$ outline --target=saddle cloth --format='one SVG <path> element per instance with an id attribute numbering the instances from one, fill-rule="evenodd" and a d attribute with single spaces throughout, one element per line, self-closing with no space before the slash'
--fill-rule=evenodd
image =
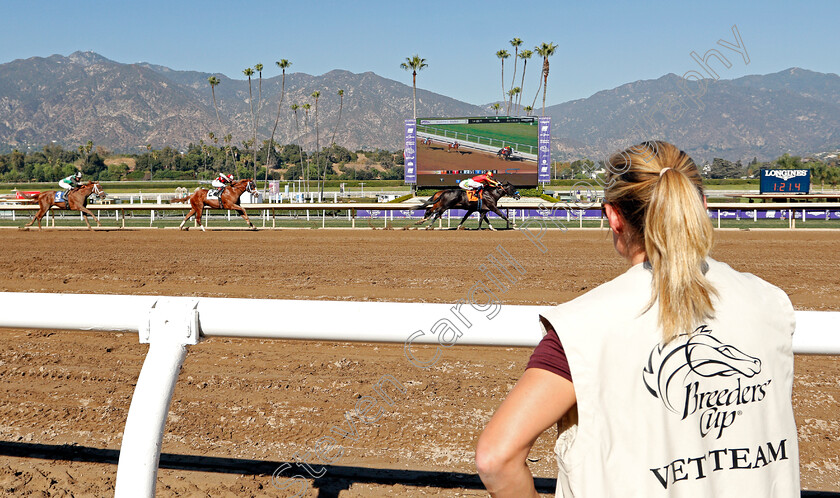
<path id="1" fill-rule="evenodd" d="M 467 193 L 468 199 L 471 203 L 472 202 L 478 201 L 478 195 L 477 191 L 472 190 L 468 190 Z"/>
<path id="2" fill-rule="evenodd" d="M 54 198 L 54 202 L 66 202 L 66 191 L 56 191 L 55 194 Z"/>
<path id="3" fill-rule="evenodd" d="M 216 190 L 214 187 L 213 189 L 209 189 L 206 197 L 207 199 L 211 199 L 218 200 L 218 195 L 216 194 Z"/>

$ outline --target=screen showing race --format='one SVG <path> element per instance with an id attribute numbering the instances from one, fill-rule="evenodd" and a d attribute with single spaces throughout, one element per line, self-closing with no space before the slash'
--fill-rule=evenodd
<path id="1" fill-rule="evenodd" d="M 415 150 L 416 182 L 419 187 L 456 187 L 460 181 L 491 170 L 496 179 L 524 187 L 538 185 L 539 134 L 539 117 L 466 117 L 461 118 L 420 118 L 416 120 Z"/>

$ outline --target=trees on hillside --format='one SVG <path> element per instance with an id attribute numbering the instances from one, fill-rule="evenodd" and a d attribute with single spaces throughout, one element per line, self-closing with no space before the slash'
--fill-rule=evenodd
<path id="1" fill-rule="evenodd" d="M 740 178 L 745 175 L 746 171 L 742 165 L 740 160 L 733 162 L 720 158 L 714 158 L 712 162 L 709 174 L 709 178 L 713 179 L 736 178 Z"/>

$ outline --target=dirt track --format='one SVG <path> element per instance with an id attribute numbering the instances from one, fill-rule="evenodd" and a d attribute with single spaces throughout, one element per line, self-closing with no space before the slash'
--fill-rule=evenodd
<path id="1" fill-rule="evenodd" d="M 319 460 L 306 454 L 319 438 L 328 434 L 385 373 L 395 376 L 407 389 L 377 422 L 359 425 L 356 440 L 344 439 L 344 452 L 310 490 L 308 496 L 484 496 L 471 461 L 476 438 L 494 410 L 521 373 L 530 353 L 529 349 L 453 347 L 430 372 L 408 366 L 400 346 L 220 339 L 207 340 L 190 350 L 173 399 L 165 435 L 158 496 L 285 496 L 270 485 L 270 472 L 296 455 L 317 465 Z M 551 304 L 565 301 L 624 271 L 605 231 L 554 232 L 546 236 L 547 253 L 543 254 L 519 232 L 288 230 L 281 231 L 184 233 L 168 230 L 125 232 L 1 231 L 0 286 L 1 291 L 187 295 L 273 298 L 452 302 L 462 298 L 479 277 L 478 267 L 499 243 L 524 266 L 529 277 L 500 297 L 508 304 Z M 133 388 L 146 349 L 133 334 L 1 330 L 0 335 L 0 455 L 0 493 L 9 495 L 104 496 L 112 493 L 121 434 Z M 836 232 L 808 231 L 794 232 L 720 232 L 714 256 L 740 270 L 752 272 L 787 290 L 797 309 L 840 310 L 840 238 Z M 803 488 L 840 492 L 840 365 L 835 358 L 797 357 L 794 401 L 800 437 Z M 536 476 L 553 477 L 552 430 L 540 439 L 531 456 Z M 431 324 L 407 324 L 406 333 Z M 93 313 L 97 310 L 60 310 Z"/>

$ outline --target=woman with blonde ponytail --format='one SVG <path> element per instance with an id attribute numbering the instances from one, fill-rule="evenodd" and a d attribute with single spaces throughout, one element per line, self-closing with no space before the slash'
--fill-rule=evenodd
<path id="1" fill-rule="evenodd" d="M 741 273 L 709 257 L 714 233 L 707 213 L 700 174 L 691 158 L 672 144 L 658 141 L 641 143 L 611 157 L 607 168 L 604 212 L 612 232 L 614 249 L 632 265 L 626 273 L 571 301 L 544 312 L 539 318 L 545 337 L 531 357 L 526 371 L 487 425 L 477 444 L 476 463 L 481 479 L 493 497 L 537 497 L 526 457 L 539 434 L 557 423 L 559 432 L 555 450 L 558 462 L 557 497 L 660 496 L 771 497 L 800 495 L 797 435 L 791 401 L 793 373 L 792 336 L 795 327 L 793 307 L 784 292 L 753 275 Z"/>

